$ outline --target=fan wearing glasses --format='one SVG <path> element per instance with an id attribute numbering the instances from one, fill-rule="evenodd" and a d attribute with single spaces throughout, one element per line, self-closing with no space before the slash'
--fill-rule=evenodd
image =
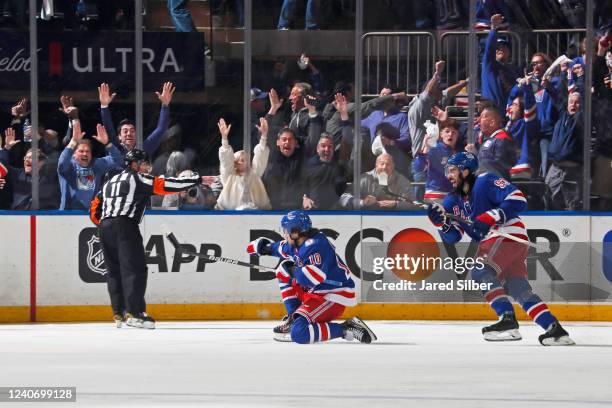
<path id="1" fill-rule="evenodd" d="M 555 124 L 558 119 L 565 96 L 564 89 L 567 87 L 562 76 L 549 76 L 544 74 L 551 64 L 551 60 L 549 56 L 540 52 L 538 52 L 532 55 L 530 67 L 532 71 L 527 73 L 531 78 L 531 82 L 536 102 L 536 114 L 540 127 L 539 137 L 531 141 L 530 150 L 535 152 L 540 151 L 539 157 L 535 156 L 536 160 L 539 159 L 541 163 L 536 163 L 531 167 L 535 169 L 540 167 L 540 176 L 545 177 L 548 166 L 548 146 L 552 137 Z"/>

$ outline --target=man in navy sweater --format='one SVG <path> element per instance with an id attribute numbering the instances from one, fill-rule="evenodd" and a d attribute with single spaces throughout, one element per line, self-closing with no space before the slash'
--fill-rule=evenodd
<path id="1" fill-rule="evenodd" d="M 545 181 L 550 190 L 553 209 L 577 210 L 580 206 L 582 181 L 583 131 L 583 115 L 580 111 L 581 97 L 579 93 L 573 93 L 568 97 L 567 109 L 561 116 L 555 125 L 551 142 L 548 149 L 549 156 L 552 163 L 546 177 Z"/>

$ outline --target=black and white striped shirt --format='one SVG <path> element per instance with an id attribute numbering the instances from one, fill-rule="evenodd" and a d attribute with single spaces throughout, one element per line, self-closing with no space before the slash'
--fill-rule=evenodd
<path id="1" fill-rule="evenodd" d="M 188 189 L 200 183 L 201 179 L 199 175 L 188 177 L 179 177 L 167 178 L 138 173 L 130 169 L 126 169 L 106 182 L 92 203 L 90 214 L 93 221 L 124 216 L 140 222 L 151 195 L 158 194 L 174 194 Z"/>

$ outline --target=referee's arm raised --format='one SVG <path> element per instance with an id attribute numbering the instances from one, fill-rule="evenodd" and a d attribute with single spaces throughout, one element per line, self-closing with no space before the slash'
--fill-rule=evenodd
<path id="1" fill-rule="evenodd" d="M 138 178 L 150 194 L 160 195 L 175 194 L 179 192 L 187 190 L 192 187 L 201 184 L 202 180 L 202 177 L 198 175 L 193 176 L 173 177 L 154 176 L 147 174 L 137 173 Z"/>

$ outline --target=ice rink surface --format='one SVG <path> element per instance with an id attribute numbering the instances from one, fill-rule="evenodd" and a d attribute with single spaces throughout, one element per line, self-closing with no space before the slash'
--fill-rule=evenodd
<path id="1" fill-rule="evenodd" d="M 571 347 L 542 347 L 536 339 L 542 330 L 531 324 L 521 324 L 521 342 L 489 343 L 482 340 L 480 332 L 483 322 L 368 322 L 380 340 L 370 345 L 335 340 L 325 344 L 301 345 L 272 341 L 271 330 L 276 322 L 248 321 L 243 322 L 159 322 L 156 330 L 116 329 L 112 323 L 71 324 L 0 325 L 0 386 L 77 386 L 77 403 L 64 406 L 144 406 L 285 407 L 550 407 L 612 407 L 612 324 L 582 323 L 564 324 L 578 345 Z M 65 404 L 28 403 L 27 406 L 59 407 Z"/>

